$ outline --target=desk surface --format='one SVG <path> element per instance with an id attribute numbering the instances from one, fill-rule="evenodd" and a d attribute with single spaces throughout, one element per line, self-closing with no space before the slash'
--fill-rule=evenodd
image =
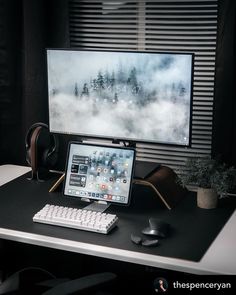
<path id="1" fill-rule="evenodd" d="M 43 246 L 90 255 L 112 259 L 161 268 L 198 274 L 236 274 L 236 267 L 235 263 L 236 259 L 236 237 L 234 233 L 236 222 L 236 212 L 234 212 L 220 233 L 204 255 L 200 262 L 194 262 L 178 259 L 166 257 L 133 251 L 119 249 L 106 246 L 100 246 L 95 244 L 85 243 L 50 236 L 51 235 L 35 234 L 26 231 L 20 230 L 9 229 L 5 227 L 0 227 L 0 238 Z M 29 170 L 30 168 L 12 165 L 4 165 L 0 167 L 0 183 L 1 185 L 23 174 Z"/>

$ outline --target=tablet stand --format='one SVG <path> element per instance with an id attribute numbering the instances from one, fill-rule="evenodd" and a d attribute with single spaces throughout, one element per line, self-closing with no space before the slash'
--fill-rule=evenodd
<path id="1" fill-rule="evenodd" d="M 63 173 L 60 177 L 53 185 L 49 190 L 49 192 L 54 192 L 64 180 L 65 176 L 65 173 Z"/>

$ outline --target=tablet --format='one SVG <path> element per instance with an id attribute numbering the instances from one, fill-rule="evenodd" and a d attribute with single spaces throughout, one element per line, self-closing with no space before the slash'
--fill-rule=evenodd
<path id="1" fill-rule="evenodd" d="M 67 196 L 80 198 L 97 201 L 103 201 L 109 203 L 127 205 L 130 203 L 131 191 L 134 167 L 135 159 L 135 150 L 131 148 L 102 145 L 97 145 L 78 142 L 71 142 L 68 147 L 68 151 L 65 171 L 64 194 Z"/>

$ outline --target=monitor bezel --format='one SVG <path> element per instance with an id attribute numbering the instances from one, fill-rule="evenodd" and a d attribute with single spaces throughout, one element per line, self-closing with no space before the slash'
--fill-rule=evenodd
<path id="1" fill-rule="evenodd" d="M 70 197 L 78 200 L 83 201 L 84 197 L 71 195 L 65 194 L 67 176 L 68 176 L 67 170 L 68 171 L 69 158 L 71 145 L 73 144 L 87 146 L 102 147 L 109 148 L 113 148 L 125 150 L 132 150 L 134 153 L 133 164 L 130 177 L 131 179 L 129 187 L 128 203 L 113 202 L 109 201 L 110 200 L 103 201 L 110 205 L 127 206 L 129 206 L 131 202 L 133 183 L 135 167 L 136 157 L 136 151 L 135 149 L 130 147 L 120 146 L 108 144 L 97 144 L 87 143 L 76 141 L 70 141 L 68 144 L 66 161 L 65 168 L 65 176 L 63 186 L 63 196 L 66 197 Z M 97 199 L 89 198 L 85 197 L 90 201 L 90 203 L 100 201 Z"/>
<path id="2" fill-rule="evenodd" d="M 190 148 L 192 144 L 192 127 L 193 105 L 193 94 L 194 62 L 195 54 L 192 52 L 170 51 L 143 51 L 121 50 L 95 49 L 73 48 L 45 48 L 46 58 L 46 75 L 47 91 L 48 111 L 48 115 L 49 129 L 51 133 L 60 134 L 74 136 L 79 136 L 80 139 L 85 140 L 87 139 L 110 140 L 113 142 L 125 142 L 146 144 L 161 145 L 177 147 Z M 162 54 L 187 55 L 191 56 L 191 78 L 190 87 L 189 122 L 188 143 L 186 144 L 174 143 L 143 139 L 122 137 L 117 137 L 102 135 L 86 134 L 78 132 L 79 133 L 69 132 L 64 132 L 55 130 L 51 130 L 50 121 L 50 101 L 48 77 L 48 51 L 54 51 L 52 50 L 59 51 L 66 51 L 81 52 L 79 51 L 88 52 L 94 52 L 123 53 L 146 54 L 144 53 L 151 54 Z"/>

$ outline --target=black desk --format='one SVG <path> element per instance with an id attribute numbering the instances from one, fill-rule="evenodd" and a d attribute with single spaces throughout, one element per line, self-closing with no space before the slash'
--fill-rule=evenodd
<path id="1" fill-rule="evenodd" d="M 176 209 L 169 211 L 163 206 L 152 192 L 140 186 L 134 187 L 133 194 L 134 195 L 131 207 L 113 207 L 109 208 L 110 212 L 116 213 L 119 218 L 119 225 L 110 235 L 105 235 L 81 231 L 65 228 L 41 224 L 33 223 L 32 216 L 47 203 L 54 204 L 83 207 L 84 203 L 79 203 L 77 199 L 70 199 L 63 197 L 61 193 L 48 193 L 48 189 L 52 184 L 54 180 L 43 183 L 29 182 L 24 175 L 0 188 L 1 203 L 0 210 L 1 221 L 0 222 L 0 237 L 6 239 L 71 251 L 91 255 L 157 267 L 163 267 L 178 270 L 185 269 L 189 264 L 194 272 L 193 262 L 181 261 L 182 267 L 178 263 L 180 259 L 167 258 L 166 256 L 173 257 L 181 257 L 183 253 L 191 256 L 195 255 L 194 248 L 197 244 L 198 237 L 195 235 L 190 236 L 185 234 L 185 226 L 187 222 L 195 225 L 199 218 L 207 220 L 209 214 L 195 207 L 195 197 L 190 195 Z M 152 216 L 157 216 L 170 222 L 174 228 L 172 234 L 168 239 L 162 240 L 159 247 L 155 248 L 146 248 L 135 245 L 130 241 L 130 233 L 139 233 L 141 229 L 147 225 L 147 219 Z M 177 242 L 182 239 L 186 247 L 179 249 L 172 244 Z M 219 214 L 224 214 L 224 210 L 219 209 Z M 206 231 L 205 237 L 207 240 L 208 234 Z M 173 225 L 173 216 L 175 216 L 175 221 Z"/>

